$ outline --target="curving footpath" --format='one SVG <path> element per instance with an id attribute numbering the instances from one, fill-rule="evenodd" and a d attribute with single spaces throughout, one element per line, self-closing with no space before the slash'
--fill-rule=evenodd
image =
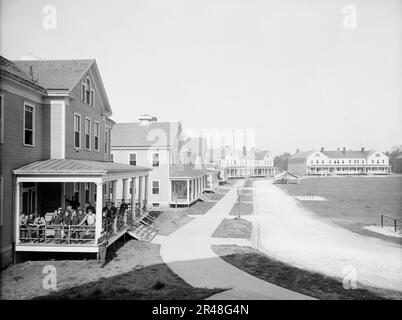
<path id="1" fill-rule="evenodd" d="M 254 245 L 259 250 L 286 263 L 305 269 L 317 272 L 341 279 L 348 275 L 353 275 L 358 283 L 380 288 L 402 291 L 402 246 L 378 239 L 354 233 L 319 217 L 303 207 L 291 196 L 272 184 L 272 180 L 255 181 L 255 207 L 256 215 L 250 218 L 260 227 L 255 229 L 259 234 L 254 236 Z"/>
<path id="2" fill-rule="evenodd" d="M 283 288 L 254 277 L 226 262 L 213 252 L 210 244 L 214 242 L 211 238 L 213 233 L 224 218 L 228 216 L 237 198 L 237 187 L 243 185 L 243 181 L 236 184 L 216 205 L 203 215 L 196 218 L 166 237 L 159 237 L 155 240 L 161 245 L 160 253 L 163 260 L 169 267 L 174 272 L 188 283 L 194 287 L 219 288 L 228 288 L 229 290 L 210 297 L 212 299 L 313 299 L 309 297 Z"/>

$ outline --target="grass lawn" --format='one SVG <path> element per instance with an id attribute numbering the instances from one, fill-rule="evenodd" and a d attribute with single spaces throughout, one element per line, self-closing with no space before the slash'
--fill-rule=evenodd
<path id="1" fill-rule="evenodd" d="M 254 196 L 250 195 L 242 195 L 242 194 L 239 196 L 238 196 L 236 200 L 237 204 L 239 201 L 239 197 L 240 197 L 240 202 L 253 202 L 254 200 Z"/>
<path id="2" fill-rule="evenodd" d="M 399 219 L 402 223 L 402 177 L 323 177 L 321 178 L 312 178 L 302 179 L 300 185 L 275 185 L 285 190 L 292 196 L 307 196 L 309 193 L 326 198 L 328 201 L 300 201 L 300 204 L 309 209 L 319 216 L 331 219 L 334 222 L 354 232 L 374 237 L 401 244 L 402 240 L 397 238 L 389 237 L 363 229 L 364 226 L 375 225 L 380 225 L 380 213 Z M 388 224 L 394 223 L 392 221 L 384 220 Z"/>
<path id="3" fill-rule="evenodd" d="M 203 193 L 203 197 L 204 197 L 210 200 L 211 201 L 218 201 L 222 199 L 227 192 L 228 190 L 226 192 L 222 192 L 222 194 L 219 190 L 218 192 L 220 193 Z"/>
<path id="4" fill-rule="evenodd" d="M 14 279 L 12 266 L 1 273 L 1 299 L 31 299 L 35 298 L 46 299 L 203 299 L 220 291 L 207 289 L 193 288 L 171 271 L 163 262 L 159 254 L 159 245 L 133 240 L 124 243 L 119 241 L 120 248 L 111 254 L 109 263 L 103 268 L 99 268 L 95 260 L 63 260 L 29 261 L 16 265 Z M 52 265 L 56 268 L 57 276 L 57 291 L 43 290 L 42 281 L 45 275 L 41 272 L 46 265 Z"/>
<path id="5" fill-rule="evenodd" d="M 402 294 L 398 292 L 389 291 L 370 288 L 359 288 L 351 290 L 345 290 L 342 284 L 342 280 L 339 280 L 325 276 L 321 274 L 308 271 L 287 265 L 277 260 L 272 259 L 253 249 L 248 247 L 232 246 L 212 246 L 213 249 L 222 259 L 240 269 L 260 279 L 297 292 L 320 299 L 357 299 L 359 300 L 368 299 L 372 300 L 377 299 L 402 299 Z"/>
<path id="6" fill-rule="evenodd" d="M 167 236 L 179 228 L 192 220 L 193 218 L 187 215 L 203 215 L 213 207 L 217 202 L 208 202 L 198 201 L 188 208 L 170 208 L 161 213 L 158 218 L 154 221 L 153 226 L 157 229 L 159 235 Z"/>
<path id="7" fill-rule="evenodd" d="M 252 222 L 242 219 L 224 219 L 215 231 L 211 237 L 230 238 L 250 238 L 251 234 L 252 226 Z"/>
<path id="8" fill-rule="evenodd" d="M 230 212 L 230 215 L 239 215 L 239 211 L 240 212 L 240 216 L 243 215 L 248 215 L 253 214 L 254 208 L 254 207 L 253 203 L 240 203 L 239 205 L 238 201 L 232 208 Z"/>

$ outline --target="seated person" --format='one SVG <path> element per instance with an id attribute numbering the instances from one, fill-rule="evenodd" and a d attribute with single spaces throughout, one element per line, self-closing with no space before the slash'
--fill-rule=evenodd
<path id="1" fill-rule="evenodd" d="M 33 239 L 33 237 L 35 226 L 34 227 L 35 215 L 32 213 L 28 215 L 27 224 L 26 222 L 27 229 L 27 233 L 28 233 L 27 237 L 27 241 L 32 241 Z"/>
<path id="2" fill-rule="evenodd" d="M 64 209 L 60 208 L 57 211 L 57 213 L 54 217 L 52 221 L 52 225 L 54 226 L 55 236 L 56 243 L 58 243 L 60 242 L 62 237 L 61 234 L 62 227 L 63 223 Z"/>
<path id="3" fill-rule="evenodd" d="M 19 221 L 20 234 L 20 238 L 21 242 L 25 242 L 28 234 L 27 229 L 28 216 L 24 213 L 21 213 Z"/>
<path id="4" fill-rule="evenodd" d="M 35 219 L 33 225 L 37 228 L 36 233 L 37 231 L 37 239 L 40 241 L 44 240 L 45 229 L 46 223 L 45 219 L 43 215 L 38 215 Z"/>
<path id="5" fill-rule="evenodd" d="M 92 234 L 95 228 L 96 222 L 96 217 L 95 213 L 92 212 L 92 209 L 89 209 L 87 214 L 85 215 L 84 219 L 80 222 L 79 226 L 83 225 L 85 223 L 87 224 L 89 228 L 86 233 L 86 235 L 89 235 L 91 232 L 92 230 Z"/>
<path id="6" fill-rule="evenodd" d="M 88 213 L 88 210 L 91 209 L 94 214 L 95 212 L 95 208 L 94 206 L 89 203 L 91 202 L 86 202 L 84 205 L 85 214 L 86 213 Z"/>
<path id="7" fill-rule="evenodd" d="M 76 227 L 78 227 L 80 223 L 80 216 L 79 218 L 80 212 L 83 213 L 83 210 L 81 209 L 79 209 L 77 214 L 77 211 L 73 210 L 72 213 L 70 224 L 73 228 L 72 229 L 71 233 L 72 231 L 71 237 L 74 239 L 78 238 L 80 234 L 79 233 L 76 228 L 73 227 Z"/>

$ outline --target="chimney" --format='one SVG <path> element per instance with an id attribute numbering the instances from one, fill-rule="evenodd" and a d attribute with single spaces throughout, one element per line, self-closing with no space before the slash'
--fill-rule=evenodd
<path id="1" fill-rule="evenodd" d="M 362 154 L 363 153 L 365 152 L 365 148 L 363 146 L 361 149 Z"/>
<path id="2" fill-rule="evenodd" d="M 342 151 L 344 155 L 346 152 L 346 147 L 343 147 L 343 151 Z"/>
<path id="3" fill-rule="evenodd" d="M 247 153 L 246 146 L 243 146 L 243 156 L 247 156 Z"/>
<path id="4" fill-rule="evenodd" d="M 321 152 L 324 152 L 324 147 L 321 147 Z"/>

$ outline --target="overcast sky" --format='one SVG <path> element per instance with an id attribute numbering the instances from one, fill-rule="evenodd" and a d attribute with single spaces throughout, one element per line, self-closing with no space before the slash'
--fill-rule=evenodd
<path id="1" fill-rule="evenodd" d="M 386 150 L 402 141 L 402 0 L 367 0 L 351 1 L 329 0 L 259 0 L 143 0 L 139 1 L 119 0 L 108 1 L 90 0 L 57 1 L 49 0 L 1 0 L 0 51 L 7 59 L 17 59 L 29 55 L 45 59 L 73 59 L 96 58 L 113 112 L 113 119 L 118 122 L 137 121 L 139 114 L 148 113 L 162 120 L 180 120 L 185 128 L 198 129 L 207 128 L 256 129 L 256 147 L 269 149 L 274 153 L 323 147 L 375 148 Z M 57 24 L 55 29 L 43 28 L 44 5 L 53 5 L 57 11 Z M 346 5 L 354 5 L 358 19 L 351 20 L 350 10 L 343 11 Z"/>

